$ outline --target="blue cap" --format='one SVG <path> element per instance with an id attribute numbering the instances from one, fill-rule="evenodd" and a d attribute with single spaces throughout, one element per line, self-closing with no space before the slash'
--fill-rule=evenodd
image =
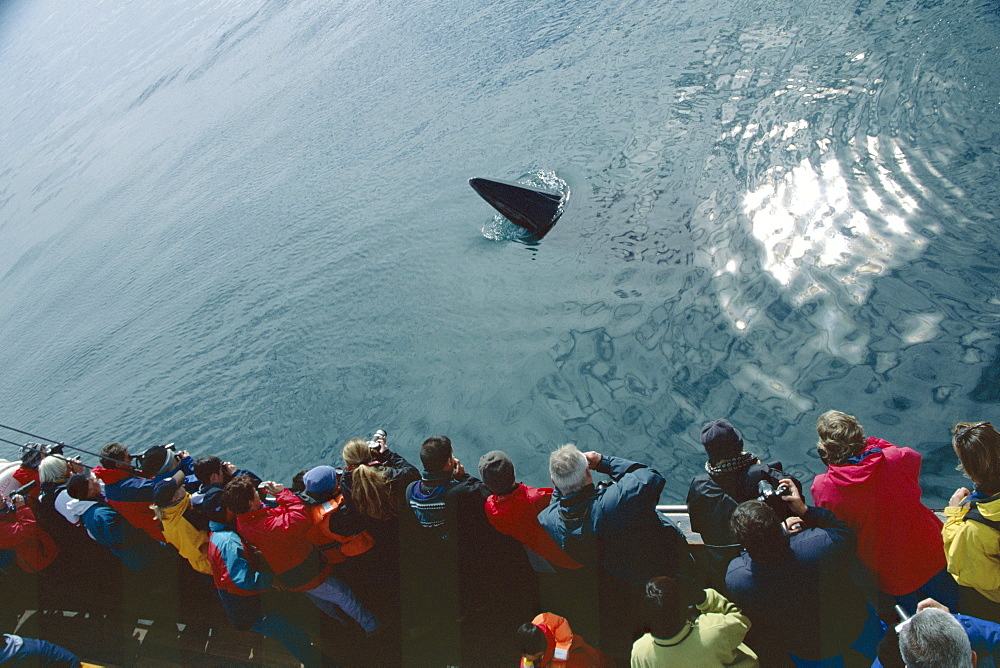
<path id="1" fill-rule="evenodd" d="M 337 473 L 336 469 L 330 466 L 322 465 L 309 470 L 303 477 L 303 483 L 305 487 L 305 491 L 310 494 L 320 494 L 332 492 L 337 488 Z"/>

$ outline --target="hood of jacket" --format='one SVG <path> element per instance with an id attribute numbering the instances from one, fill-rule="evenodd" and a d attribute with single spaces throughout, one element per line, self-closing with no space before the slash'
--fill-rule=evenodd
<path id="1" fill-rule="evenodd" d="M 532 622 L 543 631 L 547 642 L 547 650 L 538 665 L 544 666 L 548 664 L 554 659 L 565 661 L 568 657 L 568 650 L 572 643 L 574 635 L 568 621 L 564 618 L 553 613 L 542 613 Z M 559 649 L 559 656 L 555 656 Z"/>
<path id="2" fill-rule="evenodd" d="M 887 459 L 886 449 L 894 446 L 890 443 L 881 439 L 868 436 L 865 447 L 861 453 L 837 465 L 830 465 L 826 473 L 834 484 L 841 485 L 847 485 L 865 482 L 878 472 Z"/>
<path id="3" fill-rule="evenodd" d="M 126 478 L 132 477 L 134 475 L 132 472 L 120 469 L 111 469 L 98 466 L 93 468 L 94 475 L 106 485 L 114 484 Z"/>
<path id="4" fill-rule="evenodd" d="M 976 506 L 984 518 L 993 521 L 1000 521 L 1000 494 L 996 494 L 976 503 Z"/>

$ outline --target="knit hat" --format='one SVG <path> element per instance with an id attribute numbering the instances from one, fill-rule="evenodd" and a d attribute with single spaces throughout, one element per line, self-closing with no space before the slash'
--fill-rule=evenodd
<path id="1" fill-rule="evenodd" d="M 501 496 L 511 493 L 516 487 L 514 466 L 509 457 L 503 451 L 495 450 L 483 455 L 479 461 L 478 468 L 481 479 L 489 490 L 494 494 Z"/>
<path id="2" fill-rule="evenodd" d="M 307 471 L 303 477 L 303 483 L 305 487 L 305 491 L 310 494 L 322 494 L 332 492 L 336 489 L 337 483 L 337 473 L 336 469 L 330 466 L 322 465 Z"/>
<path id="3" fill-rule="evenodd" d="M 40 443 L 26 443 L 22 448 L 21 464 L 24 469 L 37 469 L 44 455 L 45 447 Z"/>
<path id="4" fill-rule="evenodd" d="M 161 508 L 170 507 L 173 503 L 173 499 L 178 487 L 173 478 L 167 478 L 156 483 L 153 489 L 153 503 Z"/>
<path id="5" fill-rule="evenodd" d="M 174 467 L 174 462 L 173 453 L 164 446 L 159 445 L 149 448 L 142 456 L 141 474 L 146 477 L 157 477 L 165 474 L 171 471 Z"/>
<path id="6" fill-rule="evenodd" d="M 736 457 L 743 451 L 743 442 L 742 435 L 727 421 L 722 419 L 707 423 L 703 428 L 701 434 L 701 440 L 711 463 Z"/>

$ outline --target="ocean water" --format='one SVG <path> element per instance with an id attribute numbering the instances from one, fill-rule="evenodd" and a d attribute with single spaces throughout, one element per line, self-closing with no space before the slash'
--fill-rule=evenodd
<path id="1" fill-rule="evenodd" d="M 960 483 L 947 431 L 955 421 L 996 419 L 1000 392 L 1000 255 L 995 237 L 1000 207 L 1000 15 L 992 0 L 881 0 L 719 0 L 400 2 L 396 0 L 210 0 L 163 3 L 5 0 L 0 9 L 0 422 L 92 449 L 118 439 L 137 449 L 170 440 L 196 454 L 214 453 L 286 482 L 298 469 L 337 461 L 343 442 L 384 427 L 394 448 L 413 460 L 424 437 L 445 432 L 470 470 L 483 452 L 497 447 L 511 453 L 523 481 L 544 483 L 549 450 L 564 442 L 652 463 L 669 477 L 663 502 L 678 502 L 705 459 L 697 436 L 704 421 L 726 416 L 743 431 L 748 449 L 807 478 L 823 468 L 815 453 L 815 418 L 830 407 L 858 415 L 867 432 L 923 452 L 926 500 L 941 504 Z M 563 218 L 539 244 L 513 238 L 466 183 L 469 177 L 557 178 L 572 191 Z"/>

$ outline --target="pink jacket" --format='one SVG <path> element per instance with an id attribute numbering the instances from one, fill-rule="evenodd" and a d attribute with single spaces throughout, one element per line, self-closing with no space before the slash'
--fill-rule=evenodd
<path id="1" fill-rule="evenodd" d="M 869 437 L 859 463 L 847 463 L 829 466 L 827 472 L 816 476 L 812 484 L 811 493 L 816 504 L 831 511 L 858 533 L 858 556 L 871 571 L 883 592 L 895 596 L 907 594 L 917 589 L 945 567 L 946 563 L 941 532 L 943 524 L 932 511 L 922 504 L 919 482 L 921 455 L 910 448 L 896 446 L 881 439 Z"/>

